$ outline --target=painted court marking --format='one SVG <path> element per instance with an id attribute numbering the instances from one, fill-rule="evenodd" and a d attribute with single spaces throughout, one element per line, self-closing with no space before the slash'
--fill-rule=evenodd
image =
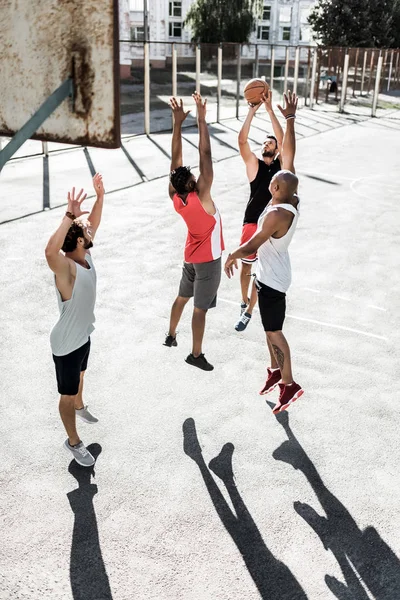
<path id="1" fill-rule="evenodd" d="M 389 341 L 387 337 L 375 334 L 352 328 L 345 326 L 338 325 L 304 317 L 300 317 L 296 315 L 286 314 L 286 317 L 303 322 L 306 322 L 330 328 L 346 331 L 360 335 L 368 337 L 385 341 Z M 238 303 L 233 301 L 221 298 L 217 298 L 221 301 L 226 303 L 231 304 L 237 307 Z"/>

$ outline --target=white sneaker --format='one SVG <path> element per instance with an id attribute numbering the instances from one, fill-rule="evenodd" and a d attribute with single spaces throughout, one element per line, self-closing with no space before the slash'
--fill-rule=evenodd
<path id="1" fill-rule="evenodd" d="M 76 415 L 77 416 L 86 423 L 93 424 L 98 422 L 98 419 L 89 411 L 88 406 L 89 405 L 85 405 L 82 409 L 75 409 Z"/>

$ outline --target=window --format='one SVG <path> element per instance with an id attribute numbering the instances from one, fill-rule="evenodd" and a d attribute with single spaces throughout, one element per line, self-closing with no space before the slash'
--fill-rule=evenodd
<path id="1" fill-rule="evenodd" d="M 310 27 L 304 24 L 301 24 L 300 29 L 300 41 L 305 42 L 310 42 Z"/>
<path id="2" fill-rule="evenodd" d="M 181 0 L 169 0 L 169 16 L 172 17 L 181 17 L 182 15 L 182 4 Z"/>
<path id="3" fill-rule="evenodd" d="M 270 21 L 271 11 L 271 6 L 264 5 L 263 8 L 262 20 L 265 21 Z"/>
<path id="4" fill-rule="evenodd" d="M 131 29 L 131 40 L 136 42 L 140 42 L 144 41 L 144 26 L 132 26 Z"/>
<path id="5" fill-rule="evenodd" d="M 181 38 L 182 30 L 182 24 L 183 23 L 174 21 L 169 23 L 169 37 L 180 38 Z"/>
<path id="6" fill-rule="evenodd" d="M 263 40 L 268 41 L 269 39 L 269 32 L 270 28 L 265 26 L 258 26 L 257 35 L 257 39 L 259 40 Z"/>
<path id="7" fill-rule="evenodd" d="M 282 30 L 282 41 L 290 41 L 291 27 L 283 27 Z"/>
<path id="8" fill-rule="evenodd" d="M 279 19 L 280 23 L 291 23 L 292 19 L 292 7 L 290 6 L 283 6 L 280 8 Z"/>

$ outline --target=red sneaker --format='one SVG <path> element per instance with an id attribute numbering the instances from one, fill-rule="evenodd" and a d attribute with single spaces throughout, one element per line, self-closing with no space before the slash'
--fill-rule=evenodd
<path id="1" fill-rule="evenodd" d="M 286 385 L 282 383 L 279 383 L 280 390 L 280 394 L 279 399 L 277 403 L 273 409 L 273 414 L 276 414 L 285 410 L 293 403 L 302 395 L 303 395 L 304 391 L 297 383 L 293 382 L 292 384 Z"/>
<path id="2" fill-rule="evenodd" d="M 261 395 L 265 395 L 274 390 L 278 384 L 281 379 L 281 374 L 280 369 L 273 370 L 273 371 L 269 368 L 267 368 L 268 376 L 265 384 L 261 391 L 258 393 Z"/>

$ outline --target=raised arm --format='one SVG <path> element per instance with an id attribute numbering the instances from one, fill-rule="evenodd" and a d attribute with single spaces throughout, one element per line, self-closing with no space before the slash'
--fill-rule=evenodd
<path id="1" fill-rule="evenodd" d="M 89 215 L 88 219 L 90 223 L 91 229 L 91 234 L 92 240 L 100 224 L 102 215 L 103 205 L 104 196 L 105 192 L 101 174 L 97 173 L 93 179 L 93 183 L 94 189 L 96 193 L 96 200 Z"/>
<path id="2" fill-rule="evenodd" d="M 255 154 L 251 150 L 248 141 L 248 137 L 252 120 L 256 112 L 261 105 L 261 103 L 255 106 L 249 106 L 248 114 L 239 133 L 238 140 L 240 154 L 246 166 L 247 175 L 250 182 L 254 180 L 258 171 L 258 160 Z"/>
<path id="3" fill-rule="evenodd" d="M 183 165 L 182 142 L 181 132 L 182 124 L 190 112 L 190 110 L 185 112 L 184 109 L 182 99 L 178 102 L 173 96 L 170 100 L 170 104 L 173 116 L 173 131 L 171 147 L 171 157 L 172 155 L 170 170 L 172 171 Z M 174 196 L 175 190 L 169 182 L 169 194 L 171 198 Z"/>
<path id="4" fill-rule="evenodd" d="M 296 148 L 295 129 L 294 125 L 298 101 L 297 95 L 289 91 L 284 95 L 285 105 L 284 109 L 279 105 L 277 106 L 286 120 L 286 125 L 282 147 L 282 159 L 281 163 L 282 169 L 288 170 L 295 174 L 294 161 Z"/>
<path id="5" fill-rule="evenodd" d="M 272 102 L 272 91 L 273 90 L 269 89 L 268 93 L 262 96 L 263 102 L 270 119 L 275 137 L 276 137 L 278 146 L 278 152 L 281 153 L 282 151 L 282 145 L 284 133 L 282 128 L 277 118 L 273 109 Z"/>
<path id="6" fill-rule="evenodd" d="M 86 197 L 82 188 L 75 199 L 75 188 L 72 188 L 72 192 L 68 192 L 68 206 L 67 211 L 56 231 L 51 236 L 47 244 L 45 251 L 46 260 L 50 268 L 58 277 L 70 276 L 70 261 L 61 253 L 61 249 L 64 243 L 65 238 L 74 219 L 84 214 L 88 214 L 88 211 L 81 211 L 81 205 Z"/>
<path id="7" fill-rule="evenodd" d="M 198 92 L 194 92 L 193 97 L 196 104 L 197 112 L 197 121 L 199 133 L 199 167 L 200 173 L 197 182 L 197 186 L 200 194 L 209 193 L 210 191 L 213 180 L 213 169 L 210 138 L 206 118 L 206 112 L 207 100 L 203 101 L 201 96 Z"/>

